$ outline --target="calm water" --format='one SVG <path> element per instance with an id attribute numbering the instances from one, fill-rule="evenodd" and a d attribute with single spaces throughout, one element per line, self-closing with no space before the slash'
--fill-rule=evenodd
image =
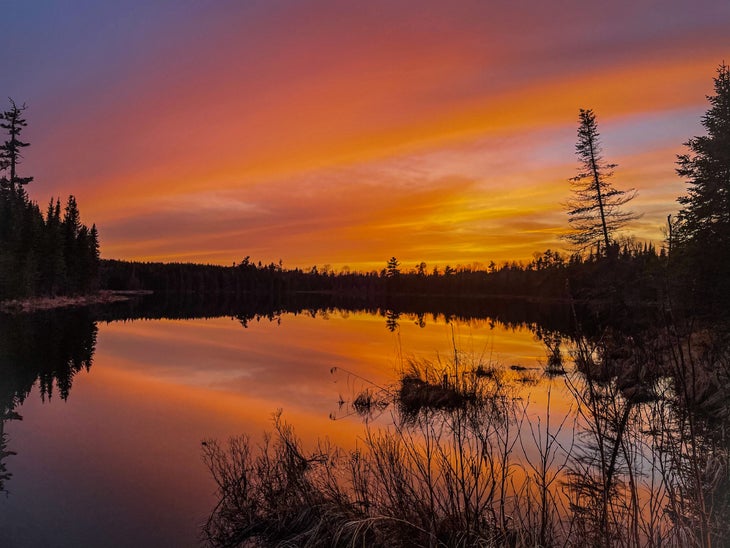
<path id="1" fill-rule="evenodd" d="M 228 317 L 180 320 L 170 319 L 96 322 L 87 311 L 3 318 L 0 351 L 6 444 L 2 465 L 10 475 L 0 496 L 0 546 L 197 546 L 200 528 L 215 503 L 215 488 L 201 459 L 201 440 L 247 433 L 255 435 L 271 429 L 271 416 L 278 408 L 305 441 L 325 436 L 344 446 L 353 446 L 363 427 L 359 417 L 345 417 L 337 402 L 364 387 L 358 376 L 378 384 L 393 383 L 408 356 L 430 359 L 452 356 L 454 344 L 478 361 L 535 367 L 545 362 L 544 346 L 527 327 L 508 328 L 487 320 L 462 321 L 404 315 L 397 319 L 361 312 L 282 313 L 279 318 L 242 321 Z M 531 399 L 538 413 L 546 391 L 544 382 L 533 388 Z M 556 389 L 553 394 L 553 407 L 567 406 L 569 398 Z M 331 413 L 343 418 L 330 420 Z"/>

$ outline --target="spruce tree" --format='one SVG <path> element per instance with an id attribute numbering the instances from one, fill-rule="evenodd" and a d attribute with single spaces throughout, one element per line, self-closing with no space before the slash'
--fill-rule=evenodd
<path id="1" fill-rule="evenodd" d="M 680 244 L 702 247 L 706 251 L 727 254 L 730 248 L 730 68 L 723 63 L 718 69 L 714 82 L 715 95 L 708 97 L 711 107 L 703 117 L 701 122 L 706 131 L 706 135 L 693 137 L 685 143 L 691 153 L 679 155 L 677 173 L 686 180 L 689 186 L 687 194 L 678 198 L 678 202 L 683 206 L 679 213 L 680 223 L 677 234 Z"/>
<path id="2" fill-rule="evenodd" d="M 604 161 L 595 114 L 592 110 L 579 109 L 579 119 L 578 140 L 576 144 L 576 152 L 579 162 L 579 174 L 570 179 L 573 194 L 573 198 L 566 203 L 569 220 L 572 231 L 564 237 L 578 250 L 583 250 L 594 245 L 602 245 L 606 253 L 614 241 L 614 233 L 622 228 L 630 221 L 639 217 L 631 211 L 622 211 L 622 206 L 634 198 L 637 190 L 619 190 L 613 187 L 609 181 L 617 164 L 611 164 Z"/>
<path id="3" fill-rule="evenodd" d="M 20 150 L 30 145 L 20 140 L 19 136 L 23 129 L 28 125 L 22 115 L 23 111 L 27 108 L 25 104 L 18 107 L 14 101 L 10 98 L 11 108 L 0 115 L 0 128 L 7 131 L 8 138 L 0 147 L 0 171 L 8 171 L 8 174 L 0 178 L 0 186 L 14 190 L 18 186 L 24 185 L 32 181 L 34 177 L 19 177 L 17 173 L 18 166 L 22 157 Z"/>
<path id="4" fill-rule="evenodd" d="M 716 309 L 724 315 L 730 300 L 730 68 L 723 63 L 718 69 L 714 82 L 715 95 L 707 96 L 711 106 L 700 122 L 706 131 L 705 135 L 693 137 L 685 143 L 690 153 L 679 155 L 677 173 L 688 181 L 688 193 L 677 200 L 682 206 L 679 215 L 679 221 L 672 244 L 672 255 L 678 257 L 673 263 L 679 267 L 678 273 L 683 295 L 693 297 L 691 305 L 697 309 Z"/>
<path id="5" fill-rule="evenodd" d="M 75 293 L 79 291 L 81 285 L 79 281 L 82 276 L 80 255 L 78 242 L 78 238 L 82 225 L 80 220 L 80 216 L 75 196 L 69 195 L 61 226 L 61 231 L 63 242 L 64 258 L 67 276 L 68 288 L 70 292 Z"/>

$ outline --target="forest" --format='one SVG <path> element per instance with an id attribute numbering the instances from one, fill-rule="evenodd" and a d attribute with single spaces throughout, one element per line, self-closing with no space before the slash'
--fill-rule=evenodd
<path id="1" fill-rule="evenodd" d="M 38 205 L 30 199 L 25 189 L 27 185 L 33 181 L 33 177 L 20 177 L 19 172 L 23 149 L 30 144 L 21 140 L 20 136 L 27 123 L 22 112 L 27 108 L 18 105 L 11 100 L 9 109 L 0 114 L 0 127 L 6 132 L 7 138 L 0 147 L 0 244 L 0 300 L 43 295 L 48 296 L 88 293 L 98 288 L 99 245 L 97 229 L 94 224 L 90 229 L 81 222 L 78 206 L 73 195 L 69 196 L 63 211 L 59 198 L 51 199 L 44 215 Z"/>
<path id="2" fill-rule="evenodd" d="M 506 367 L 460 351 L 455 341 L 451 360 L 409 358 L 392 385 L 368 384 L 341 400 L 345 416 L 358 415 L 365 421 L 365 432 L 354 449 L 345 449 L 322 439 L 308 447 L 279 411 L 274 415 L 272 431 L 258 444 L 248 435 L 203 442 L 202 454 L 218 487 L 218 502 L 203 528 L 203 538 L 210 546 L 594 546 L 598 547 L 727 546 L 730 538 L 730 477 L 728 473 L 728 419 L 730 415 L 730 360 L 727 319 L 730 237 L 730 70 L 723 64 L 718 70 L 710 108 L 701 121 L 708 134 L 688 140 L 689 153 L 679 156 L 677 172 L 689 184 L 676 219 L 667 218 L 667 239 L 659 251 L 649 244 L 616 241 L 616 233 L 636 216 L 625 207 L 637 192 L 615 188 L 609 181 L 615 167 L 602 158 L 594 112 L 581 109 L 576 151 L 581 169 L 573 181 L 574 199 L 567 204 L 570 227 L 567 239 L 578 249 L 568 258 L 549 250 L 526 265 L 507 264 L 482 271 L 458 269 L 427 274 L 424 267 L 403 273 L 393 257 L 382 271 L 364 274 L 301 273 L 305 280 L 320 280 L 323 290 L 337 291 L 341 282 L 393 301 L 397 295 L 438 293 L 453 301 L 455 295 L 508 294 L 561 300 L 574 323 L 567 331 L 557 326 L 535 332 L 547 349 L 541 377 L 545 382 L 546 412 L 536 416 L 519 386 L 536 380 L 512 374 L 526 368 Z M 551 395 L 559 400 L 557 386 L 573 402 L 563 418 L 551 409 Z M 388 412 L 393 424 L 379 429 L 377 419 Z M 271 264 L 270 277 L 292 276 Z M 564 344 L 573 367 L 563 368 Z M 386 321 L 398 322 L 395 306 Z M 596 321 L 592 329 L 584 321 L 590 316 Z"/>

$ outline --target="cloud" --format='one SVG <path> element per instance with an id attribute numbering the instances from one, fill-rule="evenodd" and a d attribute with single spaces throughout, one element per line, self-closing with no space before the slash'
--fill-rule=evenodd
<path id="1" fill-rule="evenodd" d="M 607 5 L 484 2 L 423 3 L 416 13 L 408 2 L 371 2 L 360 4 L 318 1 L 309 3 L 227 3 L 168 11 L 150 7 L 122 15 L 117 7 L 95 8 L 79 20 L 117 21 L 87 30 L 73 18 L 74 3 L 57 25 L 40 10 L 25 10 L 20 21 L 56 31 L 31 42 L 23 59 L 70 59 L 63 81 L 51 64 L 41 64 L 31 80 L 34 99 L 25 168 L 35 175 L 34 196 L 77 194 L 86 221 L 98 224 L 105 257 L 207 260 L 227 263 L 245 254 L 299 265 L 324 262 L 372 264 L 396 252 L 410 258 L 428 250 L 429 257 L 457 261 L 492 252 L 532 254 L 515 243 L 525 234 L 507 235 L 507 217 L 557 223 L 566 180 L 574 173 L 573 151 L 577 108 L 589 107 L 597 110 L 607 154 L 623 168 L 622 179 L 646 191 L 646 213 L 664 213 L 674 201 L 656 191 L 672 168 L 661 169 L 655 152 L 694 135 L 730 23 L 730 8 L 711 1 L 689 9 L 681 2 L 617 2 Z M 543 233 L 532 241 L 537 249 L 551 242 Z M 651 164 L 632 163 L 642 155 L 651 156 Z M 489 239 L 501 233 L 502 244 Z"/>

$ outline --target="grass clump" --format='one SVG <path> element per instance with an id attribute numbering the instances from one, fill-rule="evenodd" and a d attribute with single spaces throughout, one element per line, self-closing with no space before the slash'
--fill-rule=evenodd
<path id="1" fill-rule="evenodd" d="M 547 407 L 533 410 L 515 387 L 530 382 L 532 371 L 516 371 L 518 380 L 508 381 L 513 374 L 497 368 L 465 365 L 456 353 L 452 363 L 411 360 L 394 386 L 361 391 L 351 405 L 366 415 L 376 408 L 391 408 L 394 421 L 388 428 L 367 424 L 359 449 L 347 451 L 321 443 L 309 452 L 277 413 L 273 432 L 257 447 L 245 436 L 232 439 L 226 448 L 214 441 L 204 442 L 204 458 L 219 488 L 219 502 L 203 529 L 204 541 L 213 546 L 348 546 L 429 547 L 506 546 L 517 547 L 588 546 L 721 546 L 730 538 L 727 518 L 730 514 L 726 397 L 730 388 L 727 346 L 698 347 L 691 339 L 672 343 L 668 336 L 622 339 L 616 334 L 605 333 L 595 340 L 579 339 L 573 342 L 572 358 L 577 367 L 569 375 L 547 382 Z M 554 383 L 573 397 L 570 411 L 551 418 L 550 393 Z M 661 397 L 645 398 L 637 389 L 656 378 L 650 367 L 674 368 L 674 375 L 652 385 Z M 724 401 L 716 404 L 714 393 L 724 390 Z"/>

